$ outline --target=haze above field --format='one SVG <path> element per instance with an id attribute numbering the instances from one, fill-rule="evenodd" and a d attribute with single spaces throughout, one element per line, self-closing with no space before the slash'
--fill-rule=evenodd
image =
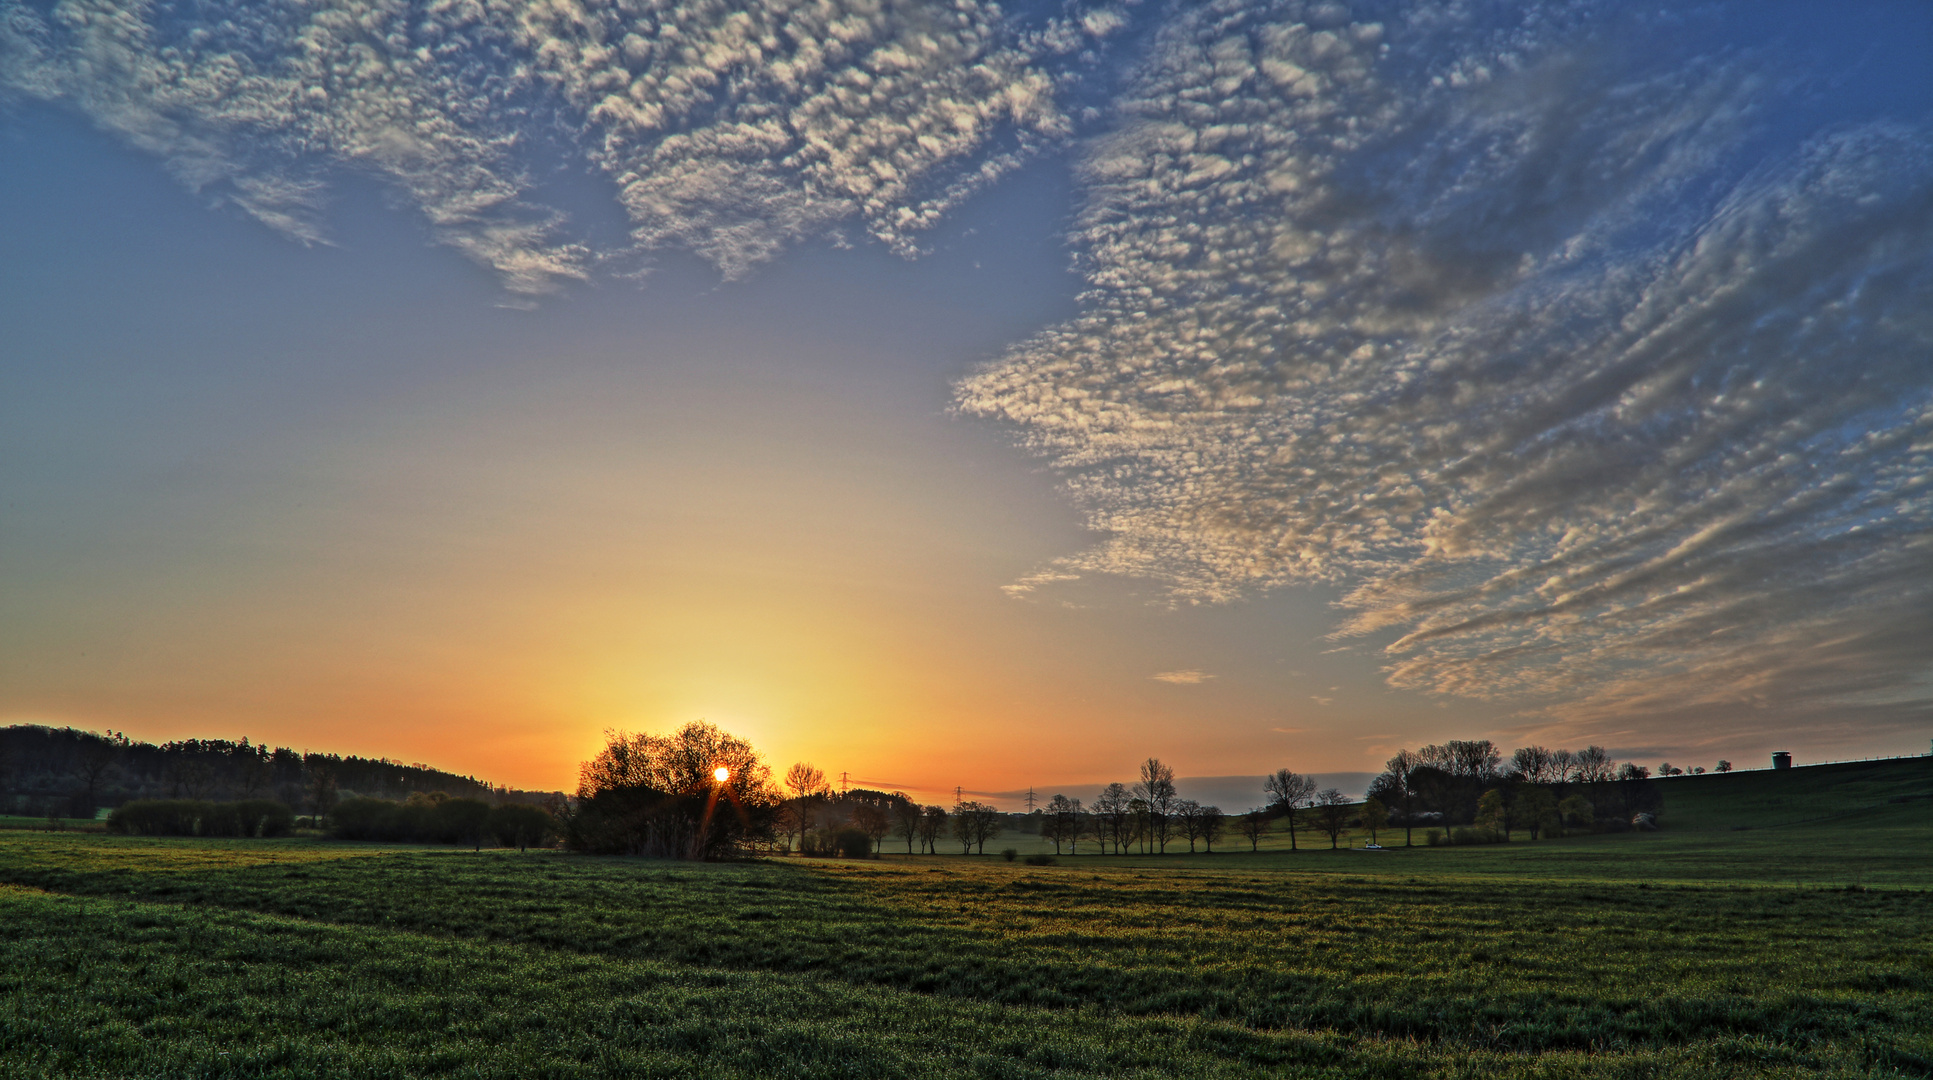
<path id="1" fill-rule="evenodd" d="M 1608 748 L 1615 757 L 1689 764 L 1923 753 L 1933 722 L 1933 85 L 1925 4 L 1737 4 L 1639 11 L 1626 4 L 785 5 L 432 6 L 221 0 L 183 7 L 0 0 L 0 637 L 0 722 L 122 729 L 140 739 L 217 736 L 430 763 L 516 787 L 565 788 L 608 728 L 660 731 L 701 716 L 749 739 L 781 768 L 794 759 L 927 798 L 1125 781 L 1150 753 L 1191 777 L 1375 771 L 1394 748 L 1457 738 Z"/>

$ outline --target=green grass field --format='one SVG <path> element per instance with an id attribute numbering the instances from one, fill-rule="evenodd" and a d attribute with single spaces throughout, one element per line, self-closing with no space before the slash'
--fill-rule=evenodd
<path id="1" fill-rule="evenodd" d="M 953 855 L 695 865 L 533 853 L 382 848 L 318 841 L 199 841 L 15 831 L 0 838 L 0 1076 L 565 1077 L 1929 1076 L 1933 1056 L 1933 799 L 1933 760 L 1667 781 L 1666 831 L 1465 848 L 1247 854 L 1069 859 L 1045 868 Z"/>

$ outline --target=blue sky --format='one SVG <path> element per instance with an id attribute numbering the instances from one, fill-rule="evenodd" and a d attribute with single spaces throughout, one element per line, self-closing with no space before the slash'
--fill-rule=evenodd
<path id="1" fill-rule="evenodd" d="M 1646 762 L 1923 752 L 1932 728 L 1933 539 L 1933 305 L 1933 18 L 1923 6 L 1230 4 L 1037 7 L 799 4 L 26 4 L 0 2 L 0 390 L 0 720 L 118 728 L 153 738 L 224 733 L 440 763 L 524 785 L 561 786 L 607 727 L 660 728 L 703 715 L 790 759 L 921 792 L 1105 783 L 1152 752 L 1194 776 L 1375 769 L 1394 747 L 1458 737 L 1608 748 Z"/>

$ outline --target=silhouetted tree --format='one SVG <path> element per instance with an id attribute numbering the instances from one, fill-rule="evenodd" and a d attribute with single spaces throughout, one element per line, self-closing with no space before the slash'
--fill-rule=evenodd
<path id="1" fill-rule="evenodd" d="M 1543 785 L 1525 785 L 1518 793 L 1517 818 L 1531 831 L 1533 840 L 1548 836 L 1562 827 L 1561 815 L 1558 810 L 1558 801 L 1550 787 Z"/>
<path id="2" fill-rule="evenodd" d="M 264 753 L 244 753 L 237 755 L 234 765 L 234 789 L 245 798 L 255 798 L 267 792 L 272 786 L 272 773 Z M 246 751 L 247 739 L 242 742 Z"/>
<path id="3" fill-rule="evenodd" d="M 1318 826 L 1331 839 L 1333 851 L 1339 847 L 1339 837 L 1347 826 L 1350 802 L 1338 789 L 1330 788 L 1321 791 L 1315 798 Z"/>
<path id="4" fill-rule="evenodd" d="M 1055 854 L 1060 854 L 1061 843 L 1065 842 L 1070 845 L 1070 854 L 1078 842 L 1081 826 L 1081 802 L 1056 793 L 1047 803 L 1041 824 L 1043 838 L 1048 839 L 1054 844 Z"/>
<path id="5" fill-rule="evenodd" d="M 1083 833 L 1095 842 L 1098 853 L 1104 855 L 1108 853 L 1109 821 L 1104 815 L 1091 810 L 1079 816 Z"/>
<path id="6" fill-rule="evenodd" d="M 1292 851 L 1297 850 L 1297 812 L 1316 793 L 1317 783 L 1313 778 L 1284 768 L 1278 770 L 1265 780 L 1265 789 L 1273 811 L 1287 819 L 1291 836 Z"/>
<path id="7" fill-rule="evenodd" d="M 920 836 L 925 852 L 931 854 L 937 854 L 937 841 L 946 834 L 949 822 L 946 810 L 939 805 L 929 805 L 924 808 L 921 819 Z"/>
<path id="8" fill-rule="evenodd" d="M 1267 832 L 1272 821 L 1272 816 L 1266 810 L 1252 809 L 1238 818 L 1238 829 L 1244 837 L 1250 839 L 1252 851 L 1259 851 L 1259 841 Z"/>
<path id="9" fill-rule="evenodd" d="M 921 830 L 922 808 L 908 799 L 896 807 L 894 816 L 896 828 L 900 837 L 906 841 L 908 854 L 915 853 L 915 843 L 919 839 Z"/>
<path id="10" fill-rule="evenodd" d="M 1373 797 L 1367 797 L 1359 809 L 1359 817 L 1363 826 L 1371 832 L 1371 844 L 1379 844 L 1378 835 L 1380 828 L 1385 827 L 1389 817 L 1387 807 L 1379 800 Z"/>
<path id="11" fill-rule="evenodd" d="M 811 799 L 794 797 L 782 801 L 774 810 L 773 820 L 776 833 L 785 838 L 785 850 L 795 852 L 802 852 L 804 847 L 804 836 L 812 825 L 813 811 Z"/>
<path id="12" fill-rule="evenodd" d="M 1715 770 L 1719 773 L 1729 773 L 1733 768 L 1732 764 L 1727 760 L 1721 759 L 1716 765 Z"/>
<path id="13" fill-rule="evenodd" d="M 75 763 L 84 785 L 84 816 L 95 816 L 101 782 L 116 766 L 127 745 L 126 735 L 117 736 L 112 732 L 105 738 L 80 741 Z"/>
<path id="14" fill-rule="evenodd" d="M 1452 772 L 1457 776 L 1467 778 L 1479 784 L 1486 783 L 1502 775 L 1500 752 L 1490 740 L 1451 740 L 1446 746 L 1453 764 Z"/>
<path id="15" fill-rule="evenodd" d="M 1480 828 L 1499 833 L 1506 842 L 1509 838 L 1512 821 L 1511 807 L 1505 796 L 1505 789 L 1499 787 L 1485 791 L 1479 800 L 1473 823 Z"/>
<path id="16" fill-rule="evenodd" d="M 705 859 L 733 850 L 743 843 L 769 837 L 777 798 L 766 768 L 751 745 L 705 722 L 695 721 L 666 736 L 609 732 L 607 747 L 580 769 L 579 811 L 573 818 L 567 838 L 572 847 L 585 851 Z"/>
<path id="17" fill-rule="evenodd" d="M 1106 838 L 1112 842 L 1116 856 L 1121 854 L 1129 836 L 1132 800 L 1125 785 L 1117 782 L 1105 786 L 1093 803 L 1093 810 Z"/>
<path id="18" fill-rule="evenodd" d="M 1411 752 L 1405 749 L 1400 751 L 1386 762 L 1386 771 L 1384 776 L 1389 778 L 1390 786 L 1386 789 L 1399 801 L 1402 808 L 1405 832 L 1405 847 L 1412 846 L 1412 835 L 1414 819 L 1414 788 L 1412 774 L 1417 762 Z"/>
<path id="19" fill-rule="evenodd" d="M 950 817 L 954 838 L 963 844 L 962 854 L 972 854 L 976 832 L 974 812 L 978 804 L 972 801 L 963 801 L 955 805 L 951 812 Z"/>
<path id="20" fill-rule="evenodd" d="M 1170 818 L 1177 798 L 1173 768 L 1150 756 L 1140 767 L 1140 776 L 1134 792 L 1145 805 L 1147 828 L 1150 840 L 1163 854 L 1169 838 Z"/>
<path id="21" fill-rule="evenodd" d="M 1523 820 L 1519 801 L 1522 792 L 1528 785 L 1512 779 L 1506 779 L 1484 794 L 1486 798 L 1494 795 L 1499 807 L 1496 817 L 1496 827 L 1500 828 L 1506 842 L 1510 840 L 1515 829 L 1521 826 Z"/>
<path id="22" fill-rule="evenodd" d="M 1127 819 L 1129 833 L 1128 838 L 1130 847 L 1137 847 L 1142 854 L 1149 854 L 1151 837 L 1149 808 L 1145 799 L 1137 796 L 1129 799 Z"/>
<path id="23" fill-rule="evenodd" d="M 1517 749 L 1512 756 L 1512 768 L 1530 782 L 1539 784 L 1551 782 L 1558 778 L 1553 775 L 1558 752 L 1539 746 L 1532 746 Z"/>
<path id="24" fill-rule="evenodd" d="M 1190 853 L 1196 852 L 1196 845 L 1201 836 L 1203 807 L 1194 799 L 1177 799 L 1173 807 L 1173 816 L 1189 846 Z"/>
<path id="25" fill-rule="evenodd" d="M 311 809 L 312 823 L 319 828 L 324 818 L 335 806 L 337 799 L 336 771 L 333 763 L 317 760 L 307 762 L 308 782 L 305 790 Z"/>
<path id="26" fill-rule="evenodd" d="M 1461 819 L 1459 789 L 1463 786 L 1457 777 L 1436 765 L 1417 764 L 1410 773 L 1410 784 L 1415 793 L 1415 800 L 1420 809 L 1417 816 L 1432 814 L 1446 825 Z"/>
<path id="27" fill-rule="evenodd" d="M 1002 814 L 992 806 L 975 801 L 967 801 L 956 806 L 953 812 L 954 834 L 965 846 L 962 853 L 976 852 L 983 854 L 986 841 L 997 836 L 1000 830 Z"/>
<path id="28" fill-rule="evenodd" d="M 1201 833 L 1206 851 L 1212 853 L 1214 844 L 1222 839 L 1226 826 L 1226 816 L 1217 806 L 1203 806 L 1199 811 L 1201 819 Z"/>
<path id="29" fill-rule="evenodd" d="M 853 827 L 867 836 L 871 842 L 873 851 L 876 852 L 890 828 L 890 822 L 885 811 L 872 802 L 861 802 L 854 806 L 852 813 Z"/>
<path id="30" fill-rule="evenodd" d="M 1592 745 L 1577 753 L 1575 777 L 1577 781 L 1584 783 L 1595 783 L 1613 779 L 1616 771 L 1616 765 L 1606 750 L 1600 746 Z"/>
<path id="31" fill-rule="evenodd" d="M 795 799 L 802 799 L 823 796 L 829 793 L 830 787 L 823 772 L 809 763 L 800 762 L 792 764 L 785 777 L 785 785 Z"/>

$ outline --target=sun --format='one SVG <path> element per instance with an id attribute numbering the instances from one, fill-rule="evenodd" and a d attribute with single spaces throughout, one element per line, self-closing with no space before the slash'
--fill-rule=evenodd
<path id="1" fill-rule="evenodd" d="M 716 782 L 722 784 L 728 781 L 731 775 L 730 768 L 723 766 L 719 766 L 713 770 L 713 776 Z"/>

